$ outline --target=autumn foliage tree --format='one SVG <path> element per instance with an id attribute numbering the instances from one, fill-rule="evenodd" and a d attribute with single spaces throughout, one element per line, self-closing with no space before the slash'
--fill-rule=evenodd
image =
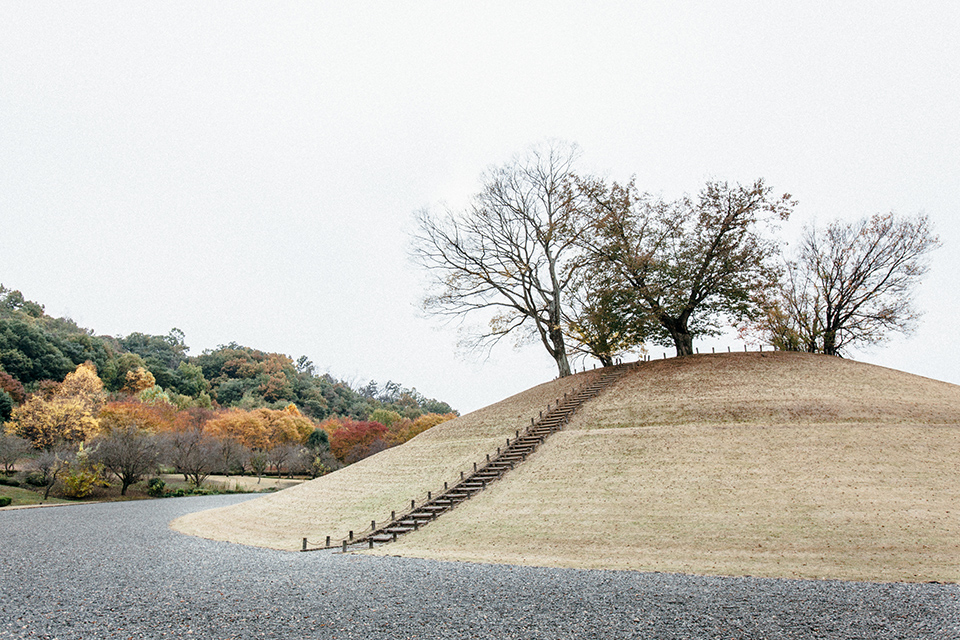
<path id="1" fill-rule="evenodd" d="M 330 449 L 332 454 L 344 464 L 351 464 L 383 449 L 387 448 L 386 440 L 388 428 L 379 422 L 365 421 L 358 421 L 347 419 L 330 435 Z"/>
<path id="2" fill-rule="evenodd" d="M 156 382 L 154 375 L 149 371 L 143 367 L 137 367 L 137 368 L 127 371 L 125 375 L 125 382 L 120 392 L 131 395 L 137 395 L 141 392 L 154 386 Z"/>
<path id="3" fill-rule="evenodd" d="M 404 419 L 394 422 L 389 426 L 373 421 L 357 421 L 350 419 L 327 419 L 319 425 L 329 433 L 330 452 L 342 463 L 350 464 L 387 448 L 402 444 L 424 431 L 450 419 L 457 417 L 455 413 L 441 414 L 432 413 L 420 416 L 414 420 Z"/>
<path id="4" fill-rule="evenodd" d="M 23 386 L 20 382 L 4 371 L 0 370 L 0 390 L 4 391 L 11 397 L 12 401 L 18 404 L 23 402 L 26 398 L 26 393 Z"/>
<path id="5" fill-rule="evenodd" d="M 449 413 L 443 414 L 431 413 L 420 416 L 413 420 L 404 420 L 389 427 L 386 442 L 390 446 L 395 446 L 406 442 L 423 432 L 446 421 L 451 420 L 458 416 L 454 413 Z"/>
<path id="6" fill-rule="evenodd" d="M 33 394 L 21 405 L 14 409 L 6 428 L 9 432 L 31 441 L 35 448 L 49 450 L 63 443 L 79 443 L 94 435 L 99 427 L 98 414 L 104 400 L 103 385 L 92 363 L 77 366 L 75 371 L 67 375 L 62 383 L 50 385 Z"/>

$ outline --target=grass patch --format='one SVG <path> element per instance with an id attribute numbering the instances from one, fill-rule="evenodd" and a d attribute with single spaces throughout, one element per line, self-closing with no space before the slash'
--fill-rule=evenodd
<path id="1" fill-rule="evenodd" d="M 62 504 L 71 502 L 71 501 L 50 497 L 46 500 L 43 500 L 43 493 L 28 488 L 0 485 L 0 496 L 9 497 L 13 500 L 8 508 L 13 507 L 44 504 Z"/>
<path id="2" fill-rule="evenodd" d="M 713 426 L 565 431 L 556 435 L 507 481 L 498 484 L 421 531 L 381 550 L 385 553 L 455 560 L 551 566 L 780 577 L 902 581 L 960 581 L 960 513 L 960 475 L 954 463 L 960 450 L 960 428 L 874 425 L 817 425 L 792 429 L 753 426 L 738 428 Z"/>

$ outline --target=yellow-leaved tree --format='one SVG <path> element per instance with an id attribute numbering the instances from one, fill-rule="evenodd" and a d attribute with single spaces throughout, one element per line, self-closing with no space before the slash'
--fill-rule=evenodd
<path id="1" fill-rule="evenodd" d="M 33 394 L 22 404 L 14 409 L 6 426 L 8 432 L 31 441 L 35 448 L 49 450 L 62 443 L 82 442 L 97 433 L 99 426 L 97 415 L 105 399 L 102 383 L 92 362 L 86 362 L 65 377 L 64 381 L 54 386 L 50 392 Z"/>
<path id="2" fill-rule="evenodd" d="M 131 395 L 136 395 L 155 386 L 156 382 L 154 375 L 149 371 L 142 367 L 138 367 L 127 371 L 125 377 L 125 383 L 120 392 Z"/>

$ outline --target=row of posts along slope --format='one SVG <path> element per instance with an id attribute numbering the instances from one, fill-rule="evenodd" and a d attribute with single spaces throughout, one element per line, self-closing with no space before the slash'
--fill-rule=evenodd
<path id="1" fill-rule="evenodd" d="M 461 472 L 461 477 L 455 484 L 445 483 L 443 489 L 437 492 L 427 491 L 426 499 L 418 503 L 415 499 L 401 512 L 394 511 L 387 522 L 371 521 L 370 528 L 362 532 L 349 532 L 348 536 L 334 543 L 327 537 L 325 543 L 312 545 L 304 537 L 302 551 L 337 548 L 345 552 L 354 545 L 363 545 L 371 548 L 376 544 L 388 543 L 407 533 L 417 530 L 481 491 L 523 462 L 552 434 L 561 429 L 584 403 L 595 397 L 619 379 L 637 363 L 629 363 L 604 368 L 589 382 L 549 404 L 538 418 L 531 418 L 531 423 L 524 431 L 517 430 L 514 439 L 507 438 L 504 447 L 498 447 L 495 455 L 487 454 L 484 461 L 474 463 L 472 473 Z"/>

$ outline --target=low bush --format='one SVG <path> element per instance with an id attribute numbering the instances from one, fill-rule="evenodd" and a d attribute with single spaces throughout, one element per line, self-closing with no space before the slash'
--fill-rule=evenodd
<path id="1" fill-rule="evenodd" d="M 12 502 L 12 498 L 3 496 L 5 497 L 0 497 L 0 507 L 5 507 L 11 504 Z"/>
<path id="2" fill-rule="evenodd" d="M 6 476 L 0 475 L 0 485 L 4 485 L 14 487 L 20 487 L 22 483 L 14 478 L 11 478 Z"/>
<path id="3" fill-rule="evenodd" d="M 163 497 L 174 497 L 197 496 L 213 495 L 219 492 L 206 489 L 193 487 L 183 488 L 182 487 L 166 492 Z"/>
<path id="4" fill-rule="evenodd" d="M 147 494 L 153 497 L 162 497 L 165 493 L 166 484 L 161 478 L 155 477 L 149 479 L 147 483 Z"/>
<path id="5" fill-rule="evenodd" d="M 32 471 L 25 474 L 23 478 L 26 483 L 35 487 L 46 487 L 46 479 L 41 471 Z"/>
<path id="6" fill-rule="evenodd" d="M 99 475 L 95 470 L 87 469 L 76 469 L 67 474 L 63 479 L 63 493 L 66 497 L 77 499 L 89 497 L 97 485 Z"/>

